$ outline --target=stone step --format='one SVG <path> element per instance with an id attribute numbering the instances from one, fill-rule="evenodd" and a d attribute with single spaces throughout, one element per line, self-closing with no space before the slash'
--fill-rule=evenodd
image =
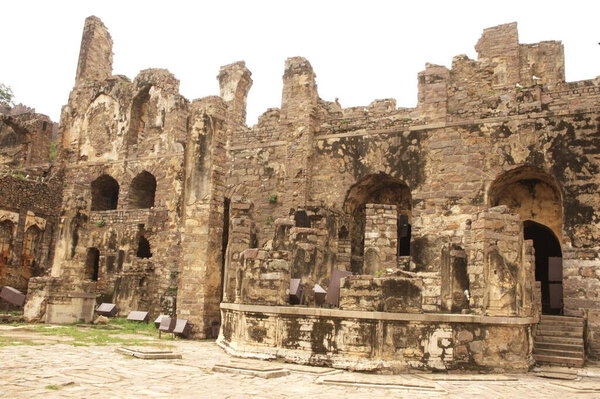
<path id="1" fill-rule="evenodd" d="M 554 336 L 546 335 L 536 335 L 535 339 L 534 337 L 535 344 L 540 343 L 552 343 L 557 344 L 574 345 L 578 345 L 583 346 L 583 336 L 575 337 Z"/>
<path id="2" fill-rule="evenodd" d="M 543 321 L 538 323 L 538 326 L 562 327 L 577 328 L 584 328 L 584 324 L 582 323 L 559 322 L 547 321 Z"/>
<path id="3" fill-rule="evenodd" d="M 540 324 L 546 324 L 550 323 L 557 324 L 569 325 L 584 326 L 584 319 L 580 317 L 558 316 L 542 315 L 540 320 Z"/>
<path id="4" fill-rule="evenodd" d="M 549 329 L 540 328 L 538 325 L 536 336 L 550 336 L 571 337 L 576 338 L 583 337 L 583 329 L 579 329 L 575 331 L 567 330 L 558 330 L 555 328 Z"/>
<path id="5" fill-rule="evenodd" d="M 583 351 L 569 351 L 559 350 L 543 349 L 536 347 L 534 349 L 534 354 L 539 355 L 551 356 L 564 357 L 580 359 L 584 359 Z"/>
<path id="6" fill-rule="evenodd" d="M 566 331 L 570 331 L 579 332 L 583 333 L 584 327 L 582 326 L 575 326 L 559 324 L 547 324 L 541 323 L 537 325 L 538 329 L 547 330 Z"/>
<path id="7" fill-rule="evenodd" d="M 563 344 L 547 342 L 540 342 L 536 341 L 534 346 L 536 350 L 538 349 L 542 350 L 546 350 L 563 351 L 575 352 L 583 354 L 584 352 L 583 341 L 579 344 L 575 345 L 571 344 Z"/>
<path id="8" fill-rule="evenodd" d="M 567 357 L 542 355 L 534 354 L 533 357 L 538 363 L 547 363 L 557 365 L 563 365 L 577 367 L 583 367 L 584 363 L 584 359 L 579 359 Z"/>

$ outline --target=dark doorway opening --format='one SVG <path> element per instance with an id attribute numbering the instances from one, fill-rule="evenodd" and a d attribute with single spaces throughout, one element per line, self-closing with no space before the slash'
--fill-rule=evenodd
<path id="1" fill-rule="evenodd" d="M 220 297 L 221 302 L 223 301 L 224 295 L 225 271 L 227 255 L 227 249 L 229 238 L 230 207 L 230 199 L 225 197 L 224 202 L 223 225 L 222 239 L 221 270 L 221 277 L 220 288 L 221 292 Z"/>
<path id="2" fill-rule="evenodd" d="M 99 261 L 100 253 L 97 248 L 91 247 L 93 248 L 88 248 L 87 252 L 86 263 L 86 277 L 93 281 L 97 281 L 99 276 Z"/>
<path id="3" fill-rule="evenodd" d="M 547 314 L 561 314 L 563 309 L 562 263 L 562 253 L 559 241 L 551 229 L 539 223 L 529 220 L 524 222 L 524 238 L 532 240 L 535 252 L 535 273 L 536 281 L 540 281 L 542 294 L 542 313 Z"/>
<path id="4" fill-rule="evenodd" d="M 150 244 L 148 240 L 143 236 L 140 236 L 139 239 L 138 244 L 138 248 L 136 254 L 137 258 L 151 258 L 152 256 Z"/>
<path id="5" fill-rule="evenodd" d="M 397 235 L 398 241 L 397 256 L 410 256 L 411 227 L 409 220 L 408 215 L 402 214 L 398 216 L 397 225 Z"/>

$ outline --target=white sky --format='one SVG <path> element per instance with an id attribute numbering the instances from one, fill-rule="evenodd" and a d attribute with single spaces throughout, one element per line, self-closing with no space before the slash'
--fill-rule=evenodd
<path id="1" fill-rule="evenodd" d="M 93 14 L 101 18 L 111 33 L 114 44 L 113 74 L 124 74 L 132 80 L 142 68 L 168 68 L 181 82 L 181 93 L 189 99 L 218 94 L 217 74 L 220 66 L 244 59 L 255 81 L 248 98 L 248 122 L 251 126 L 267 108 L 280 106 L 284 59 L 293 56 L 304 56 L 310 61 L 317 75 L 317 82 L 321 98 L 332 101 L 337 97 L 344 107 L 370 104 L 373 99 L 396 98 L 398 106 L 411 107 L 416 104 L 418 74 L 427 62 L 449 66 L 454 55 L 462 54 L 476 58 L 474 47 L 484 28 L 514 21 L 518 21 L 520 43 L 530 43 L 546 40 L 561 40 L 565 46 L 566 76 L 568 81 L 591 79 L 600 74 L 600 0 L 543 1 L 513 0 L 479 1 L 451 0 L 441 1 L 325 0 L 233 1 L 123 0 L 73 1 L 55 0 L 51 1 L 5 0 L 0 5 L 0 82 L 11 86 L 18 102 L 28 105 L 58 121 L 61 106 L 65 104 L 74 81 L 84 18 Z"/>

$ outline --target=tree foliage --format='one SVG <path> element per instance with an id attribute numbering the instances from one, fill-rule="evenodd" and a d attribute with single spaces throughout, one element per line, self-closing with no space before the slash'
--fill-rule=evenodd
<path id="1" fill-rule="evenodd" d="M 14 95 L 11 88 L 8 86 L 2 83 L 0 83 L 0 105 L 3 106 L 9 106 L 9 107 L 14 105 L 13 102 Z"/>

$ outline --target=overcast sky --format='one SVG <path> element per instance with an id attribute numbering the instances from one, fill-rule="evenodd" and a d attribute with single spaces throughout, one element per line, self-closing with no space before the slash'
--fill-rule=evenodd
<path id="1" fill-rule="evenodd" d="M 113 74 L 124 74 L 132 80 L 142 68 L 168 68 L 181 82 L 181 93 L 189 99 L 218 94 L 217 74 L 220 66 L 244 59 L 255 81 L 248 98 L 248 122 L 251 126 L 267 108 L 280 106 L 284 59 L 294 56 L 303 56 L 309 59 L 317 75 L 320 98 L 332 101 L 337 97 L 344 107 L 370 104 L 373 99 L 396 98 L 398 106 L 411 107 L 416 104 L 417 74 L 427 62 L 449 66 L 454 55 L 462 54 L 476 58 L 474 47 L 484 28 L 514 21 L 518 22 L 520 43 L 530 43 L 546 40 L 561 40 L 565 46 L 567 81 L 590 79 L 600 75 L 600 1 L 530 1 L 526 0 L 468 1 L 380 1 L 376 0 L 216 1 L 134 1 L 130 0 L 72 1 L 39 1 L 13 0 L 0 3 L 0 82 L 12 87 L 17 100 L 58 121 L 61 107 L 66 103 L 74 81 L 84 19 L 91 14 L 100 17 L 109 30 L 114 42 Z"/>

